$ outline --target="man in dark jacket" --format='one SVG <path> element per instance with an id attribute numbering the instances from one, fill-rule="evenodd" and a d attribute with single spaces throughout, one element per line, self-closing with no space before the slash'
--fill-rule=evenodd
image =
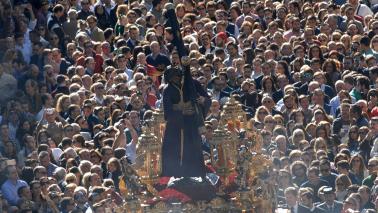
<path id="1" fill-rule="evenodd" d="M 309 168 L 307 173 L 308 181 L 302 184 L 301 187 L 307 187 L 312 188 L 314 192 L 318 192 L 319 188 L 322 186 L 329 186 L 329 184 L 327 181 L 320 179 L 319 174 L 319 169 L 316 167 L 312 167 L 310 168 Z M 314 200 L 315 202 L 319 202 L 320 200 L 321 199 L 317 196 L 314 196 Z"/>
<path id="2" fill-rule="evenodd" d="M 322 209 L 314 205 L 313 198 L 313 194 L 314 194 L 310 189 L 306 189 L 300 193 L 300 204 L 302 204 L 304 206 L 309 208 L 312 213 L 325 213 L 325 210 Z"/>
<path id="3" fill-rule="evenodd" d="M 82 1 L 81 2 L 81 7 L 82 7 L 80 11 L 78 13 L 78 19 L 85 20 L 86 20 L 88 16 L 93 15 L 95 14 L 90 10 L 90 2 L 88 0 L 84 0 Z"/>
<path id="4" fill-rule="evenodd" d="M 294 187 L 288 187 L 284 192 L 286 203 L 291 213 L 311 213 L 311 210 L 308 208 L 302 205 L 298 202 L 298 192 L 296 188 Z"/>
<path id="5" fill-rule="evenodd" d="M 332 188 L 330 187 L 328 187 L 323 190 L 324 194 L 325 202 L 324 202 L 317 206 L 318 207 L 324 210 L 328 213 L 340 213 L 342 209 L 343 204 L 342 203 L 335 200 L 336 199 L 336 195 Z"/>
<path id="6" fill-rule="evenodd" d="M 59 40 L 59 44 L 62 51 L 63 50 L 62 52 L 66 52 L 64 51 L 65 49 L 64 41 L 65 35 L 61 19 L 64 15 L 64 9 L 63 5 L 59 4 L 57 4 L 53 9 L 53 13 L 49 19 L 47 24 L 49 32 L 53 32 L 58 36 Z"/>

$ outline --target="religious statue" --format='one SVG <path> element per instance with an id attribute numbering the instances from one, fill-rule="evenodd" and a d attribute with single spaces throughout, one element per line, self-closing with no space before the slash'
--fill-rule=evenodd
<path id="1" fill-rule="evenodd" d="M 210 99 L 199 83 L 199 82 L 192 79 L 189 68 L 183 63 L 184 67 L 184 71 L 178 68 L 171 67 L 167 69 L 164 75 L 164 80 L 169 84 L 164 88 L 163 95 L 164 115 L 166 122 L 166 126 L 163 138 L 162 157 L 162 176 L 173 177 L 205 177 L 205 172 L 204 161 L 202 152 L 200 130 L 204 125 L 203 117 L 210 105 Z"/>

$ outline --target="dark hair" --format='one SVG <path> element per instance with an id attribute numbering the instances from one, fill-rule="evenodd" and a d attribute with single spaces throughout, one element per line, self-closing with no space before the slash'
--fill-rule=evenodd
<path id="1" fill-rule="evenodd" d="M 318 48 L 319 52 L 319 54 L 320 58 L 319 58 L 321 62 L 322 63 L 324 59 L 323 53 L 321 48 L 317 45 L 311 45 L 309 48 L 308 54 L 309 58 L 309 60 L 315 59 L 314 58 L 314 57 L 312 53 L 312 51 L 314 48 Z"/>
<path id="2" fill-rule="evenodd" d="M 269 76 L 264 76 L 262 79 L 261 84 L 264 91 L 266 90 L 266 86 L 265 85 L 268 80 L 270 80 L 272 84 L 272 92 L 275 92 L 276 90 L 275 86 L 275 82 L 273 78 L 272 77 L 268 75 Z"/>
<path id="3" fill-rule="evenodd" d="M 348 161 L 346 160 L 339 160 L 341 161 L 337 162 L 337 168 L 339 168 L 349 170 L 350 166 Z"/>
<path id="4" fill-rule="evenodd" d="M 62 210 L 66 210 L 67 206 L 70 204 L 73 199 L 72 197 L 63 197 L 60 201 L 60 209 Z"/>
<path id="5" fill-rule="evenodd" d="M 352 106 L 351 104 L 350 111 L 351 111 L 355 113 L 360 116 L 361 116 L 362 112 L 362 110 L 361 106 L 357 105 L 358 104 L 353 104 Z"/>
<path id="6" fill-rule="evenodd" d="M 126 155 L 126 149 L 124 148 L 118 148 L 114 150 L 114 157 L 118 159 L 120 159 Z"/>
<path id="7" fill-rule="evenodd" d="M 64 9 L 63 5 L 59 4 L 57 4 L 53 9 L 53 13 L 63 12 L 64 10 Z"/>
<path id="8" fill-rule="evenodd" d="M 253 64 L 253 60 L 255 56 L 254 50 L 251 48 L 247 48 L 243 50 L 243 54 L 245 61 L 246 64 L 251 64 L 249 65 Z"/>
<path id="9" fill-rule="evenodd" d="M 104 35 L 105 39 L 108 39 L 113 33 L 113 29 L 112 28 L 108 28 L 104 30 Z"/>
<path id="10" fill-rule="evenodd" d="M 20 178 L 25 181 L 29 184 L 33 181 L 34 178 L 33 169 L 34 168 L 26 166 L 24 167 L 23 168 L 21 172 Z"/>
<path id="11" fill-rule="evenodd" d="M 370 42 L 370 40 L 368 36 L 363 36 L 360 40 L 360 44 L 367 46 L 369 46 Z"/>
<path id="12" fill-rule="evenodd" d="M 62 148 L 66 146 L 72 146 L 72 142 L 73 143 L 71 139 L 67 137 L 66 137 L 62 139 L 61 144 Z"/>
<path id="13" fill-rule="evenodd" d="M 361 85 L 366 87 L 364 88 L 369 88 L 370 86 L 370 81 L 368 77 L 364 76 L 361 76 L 357 78 L 357 82 Z"/>
<path id="14" fill-rule="evenodd" d="M 23 186 L 22 186 L 17 189 L 17 193 L 19 197 L 21 197 L 22 189 L 23 191 L 26 187 L 27 188 L 29 187 L 25 185 Z"/>

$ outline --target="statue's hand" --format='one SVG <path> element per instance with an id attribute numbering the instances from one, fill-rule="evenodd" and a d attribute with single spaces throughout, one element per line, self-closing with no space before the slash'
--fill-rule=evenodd
<path id="1" fill-rule="evenodd" d="M 181 58 L 181 62 L 183 66 L 189 66 L 190 62 L 190 58 L 188 56 L 184 56 Z"/>
<path id="2" fill-rule="evenodd" d="M 205 101 L 205 97 L 201 96 L 200 95 L 197 99 L 197 102 L 202 105 L 203 105 Z"/>

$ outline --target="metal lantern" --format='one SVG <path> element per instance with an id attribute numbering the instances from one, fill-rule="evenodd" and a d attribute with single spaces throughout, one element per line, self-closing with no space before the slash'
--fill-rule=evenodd
<path id="1" fill-rule="evenodd" d="M 139 139 L 139 143 L 137 149 L 137 155 L 136 164 L 140 164 L 137 169 L 138 174 L 140 177 L 142 182 L 148 185 L 146 186 L 151 186 L 157 182 L 160 176 L 161 172 L 161 150 L 162 144 L 158 139 L 153 132 L 153 127 L 143 127 L 143 132 Z"/>
<path id="2" fill-rule="evenodd" d="M 228 177 L 231 172 L 234 171 L 235 167 L 236 160 L 234 159 L 234 155 L 233 151 L 234 147 L 232 139 L 230 132 L 225 129 L 221 123 L 216 130 L 214 130 L 212 139 L 209 141 L 211 148 L 211 159 L 212 165 L 216 170 L 218 175 L 224 178 L 226 186 L 228 183 Z"/>
<path id="3" fill-rule="evenodd" d="M 245 129 L 246 125 L 246 114 L 243 109 L 241 104 L 237 101 L 236 100 L 234 96 L 232 95 L 223 107 L 223 110 L 221 114 L 221 121 L 226 124 L 227 124 L 228 128 L 231 132 L 235 132 L 235 130 L 240 131 L 241 129 Z"/>
<path id="4" fill-rule="evenodd" d="M 152 122 L 154 129 L 154 133 L 157 137 L 160 142 L 162 143 L 163 134 L 165 130 L 165 121 L 163 107 L 162 109 L 163 104 L 161 104 L 161 107 L 154 110 L 153 113 L 152 118 Z"/>

